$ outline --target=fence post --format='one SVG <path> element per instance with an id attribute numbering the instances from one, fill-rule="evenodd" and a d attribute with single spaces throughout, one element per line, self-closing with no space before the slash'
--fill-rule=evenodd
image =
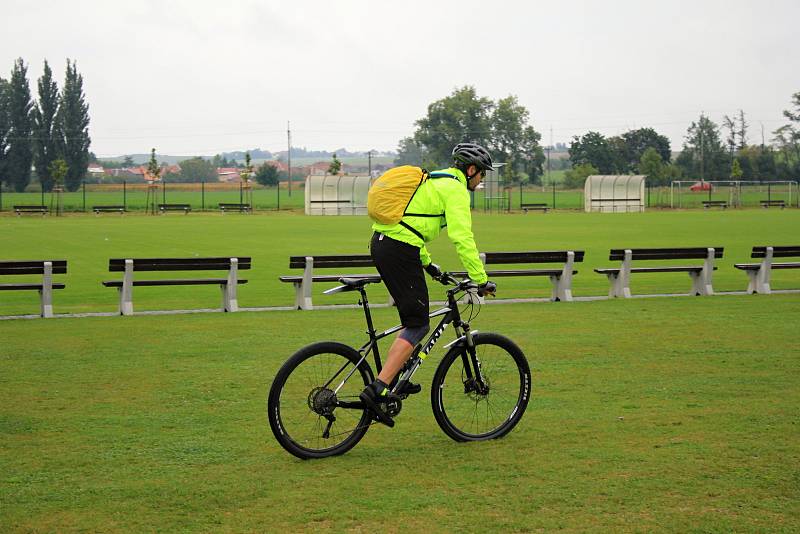
<path id="1" fill-rule="evenodd" d="M 278 178 L 276 190 L 277 192 L 277 211 L 280 211 L 280 181 Z"/>
<path id="2" fill-rule="evenodd" d="M 41 205 L 44 206 L 45 204 L 45 202 L 44 197 L 45 199 L 45 194 L 43 185 L 41 185 Z"/>
<path id="3" fill-rule="evenodd" d="M 0 180 L 0 211 L 3 211 L 3 205 L 2 188 L 2 183 Z"/>
<path id="4" fill-rule="evenodd" d="M 243 184 L 240 180 L 240 204 L 243 204 Z M 337 190 L 337 196 L 338 194 L 338 188 Z"/>
<path id="5" fill-rule="evenodd" d="M 126 180 L 123 180 L 123 207 L 127 212 L 127 190 L 126 186 L 127 184 Z"/>
<path id="6" fill-rule="evenodd" d="M 553 182 L 552 185 L 552 199 L 553 209 L 557 208 L 556 207 L 556 189 L 555 182 Z"/>
<path id="7" fill-rule="evenodd" d="M 86 212 L 86 182 L 82 180 L 83 205 L 83 212 Z"/>
<path id="8" fill-rule="evenodd" d="M 162 203 L 165 204 L 166 204 L 166 182 L 164 178 L 162 181 Z"/>
<path id="9" fill-rule="evenodd" d="M 201 211 L 205 211 L 205 181 L 201 181 Z"/>
<path id="10" fill-rule="evenodd" d="M 768 203 L 771 199 L 771 182 L 768 182 Z"/>

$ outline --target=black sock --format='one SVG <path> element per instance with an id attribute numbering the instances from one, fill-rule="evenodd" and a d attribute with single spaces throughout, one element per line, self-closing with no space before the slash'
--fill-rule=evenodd
<path id="1" fill-rule="evenodd" d="M 372 387 L 377 396 L 383 396 L 388 389 L 388 385 L 379 379 L 374 379 L 376 380 L 372 383 Z"/>

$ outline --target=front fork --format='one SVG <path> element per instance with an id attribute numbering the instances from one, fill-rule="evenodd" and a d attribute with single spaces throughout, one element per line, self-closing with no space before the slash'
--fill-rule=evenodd
<path id="1" fill-rule="evenodd" d="M 466 376 L 464 382 L 465 393 L 475 392 L 479 394 L 484 395 L 488 393 L 488 386 L 484 378 L 480 361 L 478 360 L 477 353 L 473 337 L 468 323 L 462 323 L 456 327 L 457 332 L 459 327 L 463 328 L 464 332 L 464 340 L 463 344 L 465 349 L 461 355 L 463 368 Z"/>

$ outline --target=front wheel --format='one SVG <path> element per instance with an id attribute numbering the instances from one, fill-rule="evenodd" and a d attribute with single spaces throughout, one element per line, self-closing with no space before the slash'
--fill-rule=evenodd
<path id="1" fill-rule="evenodd" d="M 282 447 L 292 454 L 302 459 L 321 458 L 341 454 L 349 450 L 364 436 L 371 422 L 371 415 L 361 404 L 357 395 L 373 380 L 371 368 L 364 362 L 359 365 L 361 356 L 355 349 L 339 343 L 323 342 L 310 345 L 301 349 L 286 361 L 279 371 L 271 387 L 268 398 L 268 418 L 273 434 Z"/>
<path id="2" fill-rule="evenodd" d="M 490 333 L 478 333 L 473 336 L 475 352 L 484 382 L 477 381 L 473 368 L 472 359 L 465 342 L 454 346 L 444 357 L 438 367 L 433 379 L 431 393 L 432 407 L 437 423 L 448 436 L 456 441 L 477 441 L 500 438 L 508 433 L 517 425 L 524 413 L 529 400 L 531 381 L 529 365 L 521 349 L 511 340 L 501 335 Z"/>

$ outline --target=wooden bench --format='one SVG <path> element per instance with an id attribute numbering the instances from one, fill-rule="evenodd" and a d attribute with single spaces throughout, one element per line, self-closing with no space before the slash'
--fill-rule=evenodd
<path id="1" fill-rule="evenodd" d="M 99 205 L 91 207 L 96 216 L 97 215 L 102 212 L 118 212 L 123 215 L 126 211 L 125 207 L 121 205 Z"/>
<path id="2" fill-rule="evenodd" d="M 735 268 L 743 270 L 747 273 L 749 280 L 747 291 L 750 294 L 756 293 L 767 294 L 771 293 L 770 281 L 772 269 L 791 269 L 800 268 L 800 262 L 786 262 L 774 263 L 772 258 L 783 257 L 800 257 L 800 245 L 796 246 L 753 246 L 751 256 L 753 258 L 763 258 L 761 263 L 734 264 Z"/>
<path id="3" fill-rule="evenodd" d="M 138 286 L 197 285 L 219 285 L 222 291 L 222 310 L 228 312 L 238 311 L 237 286 L 249 282 L 238 278 L 238 270 L 251 269 L 251 257 L 214 257 L 210 258 L 159 258 L 109 259 L 109 272 L 124 272 L 123 280 L 101 282 L 104 286 L 118 288 L 120 297 L 119 310 L 120 315 L 133 315 L 132 288 Z M 227 270 L 229 274 L 224 278 L 178 279 L 134 280 L 134 272 L 200 271 Z"/>
<path id="4" fill-rule="evenodd" d="M 182 211 L 186 214 L 191 211 L 191 204 L 158 204 L 158 208 L 161 215 L 162 214 L 168 211 Z"/>
<path id="5" fill-rule="evenodd" d="M 296 296 L 295 301 L 295 308 L 302 310 L 312 310 L 313 306 L 311 289 L 314 282 L 338 282 L 340 278 L 366 278 L 380 280 L 380 276 L 376 273 L 360 274 L 327 274 L 323 275 L 314 273 L 315 269 L 349 269 L 365 267 L 375 267 L 371 255 L 326 255 L 322 256 L 289 256 L 289 269 L 303 269 L 303 275 L 287 275 L 278 277 L 281 282 L 294 284 Z"/>
<path id="6" fill-rule="evenodd" d="M 726 210 L 728 206 L 728 202 L 723 200 L 705 200 L 701 202 L 703 203 L 704 209 L 708 209 L 711 207 L 719 207 Z"/>
<path id="7" fill-rule="evenodd" d="M 715 258 L 722 258 L 724 249 L 720 247 L 704 248 L 670 248 L 648 249 L 611 249 L 609 256 L 610 261 L 617 260 L 623 262 L 619 268 L 607 268 L 593 269 L 598 273 L 606 275 L 610 283 L 609 297 L 631 297 L 630 286 L 630 273 L 687 272 L 692 281 L 691 295 L 713 295 L 712 278 L 713 271 L 717 269 L 713 264 Z M 683 260 L 685 259 L 704 259 L 703 265 L 684 266 L 632 267 L 632 260 Z"/>
<path id="8" fill-rule="evenodd" d="M 223 214 L 227 211 L 235 211 L 248 213 L 252 211 L 251 205 L 246 203 L 219 203 L 219 209 Z"/>
<path id="9" fill-rule="evenodd" d="M 546 203 L 520 203 L 520 207 L 526 214 L 530 210 L 537 210 L 545 212 L 545 213 L 550 209 Z"/>
<path id="10" fill-rule="evenodd" d="M 762 208 L 779 207 L 783 210 L 786 206 L 786 201 L 781 199 L 782 200 L 761 200 L 759 201 Z"/>
<path id="11" fill-rule="evenodd" d="M 519 276 L 548 276 L 552 284 L 551 301 L 573 301 L 571 284 L 573 275 L 578 273 L 574 268 L 574 263 L 584 261 L 584 251 L 528 251 L 526 252 L 490 252 L 480 253 L 480 257 L 484 265 L 536 264 L 549 263 L 562 263 L 563 265 L 557 268 L 495 269 L 486 269 L 488 278 Z M 451 273 L 457 276 L 466 276 L 467 272 L 458 271 Z"/>
<path id="12" fill-rule="evenodd" d="M 40 316 L 47 318 L 53 317 L 52 298 L 52 291 L 56 289 L 65 289 L 65 283 L 53 283 L 52 274 L 67 274 L 67 260 L 27 260 L 23 261 L 11 260 L 0 260 L 0 275 L 22 275 L 39 274 L 43 275 L 41 283 L 8 283 L 0 284 L 0 291 L 25 290 L 37 290 L 40 295 L 41 309 Z"/>
<path id="13" fill-rule="evenodd" d="M 39 213 L 45 215 L 49 213 L 49 207 L 42 205 L 14 205 L 13 208 L 17 216 L 21 216 L 22 213 Z"/>

